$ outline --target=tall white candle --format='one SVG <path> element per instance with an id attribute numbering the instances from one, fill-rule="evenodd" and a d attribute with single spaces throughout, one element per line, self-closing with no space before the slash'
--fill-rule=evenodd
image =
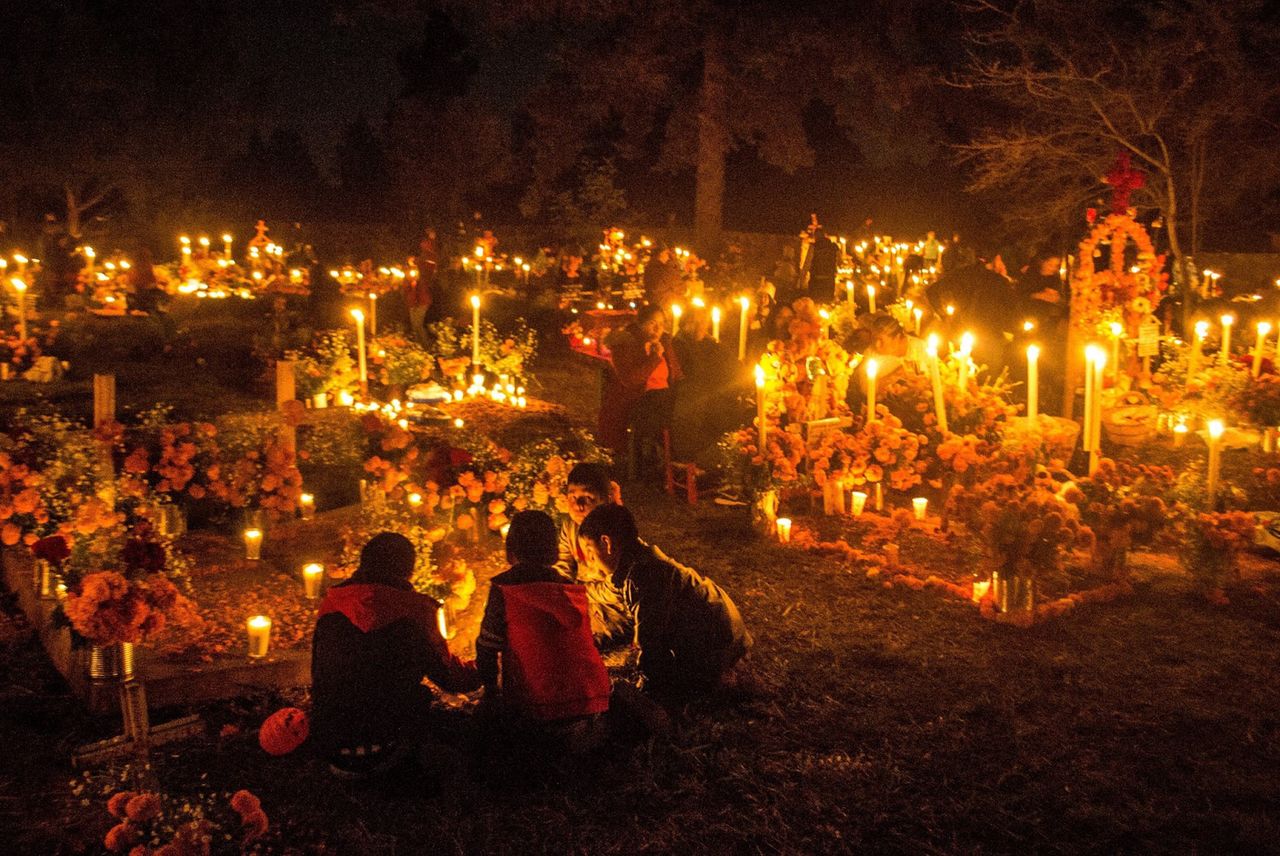
<path id="1" fill-rule="evenodd" d="M 11 282 L 17 294 L 18 309 L 19 317 L 19 337 L 21 341 L 27 340 L 27 315 L 25 294 L 28 286 L 25 280 L 21 276 L 12 278 Z"/>
<path id="2" fill-rule="evenodd" d="M 917 338 L 921 333 L 921 329 L 923 310 L 919 307 L 913 308 L 914 324 L 914 331 Z"/>
<path id="3" fill-rule="evenodd" d="M 757 408 L 758 438 L 761 455 L 765 451 L 767 439 L 766 427 L 765 396 L 764 390 L 765 382 L 764 368 L 758 363 L 755 367 L 755 381 L 757 392 Z"/>
<path id="4" fill-rule="evenodd" d="M 719 344 L 720 336 L 721 310 L 719 306 L 713 306 L 711 309 L 712 333 L 712 339 Z"/>
<path id="5" fill-rule="evenodd" d="M 1081 437 L 1082 439 L 1081 447 L 1083 451 L 1089 452 L 1092 448 L 1092 414 L 1095 401 L 1094 381 L 1095 377 L 1094 365 L 1098 350 L 1097 346 L 1092 344 L 1085 347 L 1084 407 Z"/>
<path id="6" fill-rule="evenodd" d="M 357 350 L 359 374 L 359 380 L 363 391 L 367 390 L 367 360 L 364 327 L 364 312 L 358 308 L 353 308 L 350 315 L 355 319 L 357 335 Z"/>
<path id="7" fill-rule="evenodd" d="M 1206 497 L 1207 505 L 1212 509 L 1215 503 L 1219 478 L 1220 466 L 1221 441 L 1225 428 L 1223 420 L 1210 420 L 1207 425 L 1208 433 L 1208 447 L 1209 451 L 1206 486 Z"/>
<path id="8" fill-rule="evenodd" d="M 868 284 L 866 287 L 868 298 L 869 312 L 874 313 L 876 312 L 876 286 L 872 284 Z"/>
<path id="9" fill-rule="evenodd" d="M 1224 314 L 1220 319 L 1222 326 L 1222 333 L 1221 348 L 1219 358 L 1220 364 L 1225 366 L 1229 363 L 1231 346 L 1231 332 L 1235 319 L 1233 315 L 1229 314 Z"/>
<path id="10" fill-rule="evenodd" d="M 83 253 L 86 263 L 85 272 L 91 283 L 94 277 L 95 269 L 96 251 L 90 246 L 83 247 Z"/>
<path id="11" fill-rule="evenodd" d="M 867 414 L 866 421 L 869 424 L 875 421 L 876 409 L 876 383 L 878 372 L 878 361 L 874 358 L 869 358 L 866 362 L 867 386 Z"/>
<path id="12" fill-rule="evenodd" d="M 368 296 L 370 308 L 370 337 L 377 338 L 377 292 L 369 292 Z"/>
<path id="13" fill-rule="evenodd" d="M 1035 419 L 1038 415 L 1038 360 L 1040 349 L 1039 345 L 1032 344 L 1027 347 L 1027 416 L 1031 419 Z"/>
<path id="14" fill-rule="evenodd" d="M 847 301 L 850 308 L 851 315 L 856 316 L 856 303 L 854 293 L 855 284 L 851 281 L 847 281 L 846 285 Z"/>
<path id="15" fill-rule="evenodd" d="M 958 388 L 963 392 L 967 392 L 970 370 L 971 354 L 975 339 L 974 335 L 970 332 L 962 333 L 959 357 Z"/>
<path id="16" fill-rule="evenodd" d="M 738 357 L 739 361 L 745 361 L 748 321 L 747 313 L 750 305 L 750 301 L 748 297 L 744 296 L 739 298 L 740 308 L 740 319 L 739 342 Z"/>
<path id="17" fill-rule="evenodd" d="M 1102 401 L 1102 391 L 1104 387 L 1105 370 L 1107 362 L 1107 356 L 1105 351 L 1099 348 L 1095 356 L 1094 397 L 1094 406 L 1092 414 L 1091 443 L 1090 447 L 1091 451 L 1089 471 L 1090 476 L 1096 471 L 1101 450 L 1100 444 Z"/>
<path id="18" fill-rule="evenodd" d="M 473 366 L 479 366 L 480 362 L 480 297 L 478 293 L 470 296 L 470 302 L 472 309 L 472 362 Z"/>
<path id="19" fill-rule="evenodd" d="M 1263 321 L 1257 323 L 1257 333 L 1252 365 L 1252 375 L 1255 379 L 1260 376 L 1261 362 L 1262 361 L 1266 336 L 1271 332 L 1271 326 L 1269 322 Z"/>
<path id="20" fill-rule="evenodd" d="M 680 322 L 683 312 L 683 307 L 677 303 L 673 303 L 670 308 L 672 319 L 672 336 L 678 335 Z"/>
<path id="21" fill-rule="evenodd" d="M 944 436 L 947 432 L 947 417 L 943 392 L 938 351 L 939 345 L 939 337 L 935 334 L 931 334 L 927 343 L 927 352 L 929 357 L 930 371 L 933 391 L 936 420 L 940 431 Z"/>

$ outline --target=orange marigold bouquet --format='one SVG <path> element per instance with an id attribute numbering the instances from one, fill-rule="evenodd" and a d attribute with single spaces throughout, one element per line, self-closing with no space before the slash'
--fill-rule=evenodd
<path id="1" fill-rule="evenodd" d="M 728 481 L 751 493 L 777 489 L 799 488 L 804 486 L 806 478 L 800 469 L 807 452 L 797 424 L 784 430 L 772 426 L 767 431 L 765 449 L 760 449 L 757 428 L 747 427 L 728 433 L 721 442 L 721 451 L 725 461 Z"/>
<path id="2" fill-rule="evenodd" d="M 118 571 L 105 570 L 85 575 L 77 591 L 69 591 L 63 607 L 67 618 L 76 632 L 95 645 L 108 645 L 125 642 L 142 643 L 154 637 L 170 622 L 185 623 L 195 619 L 195 608 L 164 575 L 159 573 L 131 580 Z"/>
<path id="3" fill-rule="evenodd" d="M 1244 550 L 1254 543 L 1257 521 L 1253 514 L 1241 511 L 1216 513 L 1189 513 L 1184 520 L 1184 544 L 1179 557 L 1186 568 L 1215 600 L 1226 600 L 1221 592 L 1222 586 L 1239 578 L 1239 559 Z"/>
<path id="4" fill-rule="evenodd" d="M 111 853 L 146 854 L 150 856 L 208 856 L 212 854 L 241 854 L 262 843 L 270 828 L 270 823 L 258 797 L 243 788 L 226 799 L 205 792 L 196 797 L 172 797 L 162 793 L 125 790 L 112 793 L 106 803 L 107 812 L 117 821 L 104 836 L 103 845 Z M 76 792 L 82 793 L 87 785 L 77 783 Z"/>

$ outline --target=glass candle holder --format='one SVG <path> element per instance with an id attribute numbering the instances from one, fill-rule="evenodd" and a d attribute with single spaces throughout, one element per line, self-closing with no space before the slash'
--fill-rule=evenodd
<path id="1" fill-rule="evenodd" d="M 915 497 L 912 501 L 914 515 L 916 520 L 924 521 L 926 517 L 928 502 L 927 497 Z"/>
<path id="2" fill-rule="evenodd" d="M 863 513 L 868 499 L 868 494 L 860 491 L 853 491 L 851 494 L 851 506 L 850 510 L 852 515 L 859 518 Z"/>
<path id="3" fill-rule="evenodd" d="M 255 659 L 265 657 L 268 653 L 272 623 L 269 617 L 262 615 L 255 615 L 246 620 L 248 643 L 248 656 Z"/>
<path id="4" fill-rule="evenodd" d="M 299 498 L 299 506 L 302 520 L 312 520 L 315 515 L 315 498 L 313 494 L 307 493 L 302 493 Z"/>
<path id="5" fill-rule="evenodd" d="M 776 525 L 777 535 L 780 543 L 790 543 L 791 539 L 792 521 L 788 518 L 780 517 L 776 519 Z"/>
<path id="6" fill-rule="evenodd" d="M 261 549 L 263 538 L 263 533 L 261 529 L 253 528 L 244 530 L 244 538 L 246 550 L 246 559 L 255 561 L 261 559 Z"/>
<path id="7" fill-rule="evenodd" d="M 303 567 L 302 572 L 306 597 L 310 599 L 316 599 L 320 596 L 325 574 L 324 566 L 319 563 L 309 563 Z"/>

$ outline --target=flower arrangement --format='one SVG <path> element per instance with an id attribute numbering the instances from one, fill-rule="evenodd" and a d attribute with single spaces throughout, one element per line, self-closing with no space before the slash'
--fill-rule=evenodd
<path id="1" fill-rule="evenodd" d="M 220 479 L 211 483 L 213 496 L 232 508 L 263 509 L 274 519 L 296 512 L 302 491 L 302 476 L 296 465 L 296 453 L 280 439 L 278 416 L 274 414 L 240 414 L 221 418 L 222 452 L 217 472 Z"/>
<path id="2" fill-rule="evenodd" d="M 300 398 L 306 399 L 322 393 L 335 394 L 341 391 L 355 389 L 358 385 L 359 377 L 357 361 L 353 355 L 354 345 L 347 330 L 321 331 L 313 340 L 309 349 L 305 352 L 291 351 L 286 353 L 286 358 L 295 362 L 296 391 Z"/>
<path id="3" fill-rule="evenodd" d="M 557 517 L 568 513 L 565 496 L 568 474 L 574 465 L 583 461 L 594 461 L 609 465 L 612 459 L 607 451 L 598 446 L 588 431 L 576 429 L 568 441 L 542 440 L 527 444 L 519 449 L 512 457 L 507 469 L 507 503 L 513 511 L 541 510 Z"/>
<path id="4" fill-rule="evenodd" d="M 7 458 L 0 462 L 0 513 L 6 524 L 0 528 L 0 539 L 11 546 L 21 540 L 28 543 L 57 530 L 61 524 L 71 519 L 86 498 L 95 497 L 110 487 L 102 442 L 93 434 L 52 411 L 21 409 L 14 414 Z M 10 501 L 14 511 L 5 517 Z"/>
<path id="5" fill-rule="evenodd" d="M 28 336 L 23 340 L 16 323 L 12 329 L 7 328 L 0 332 L 0 362 L 7 363 L 15 374 L 21 374 L 32 368 L 39 357 L 46 355 L 54 345 L 61 329 L 57 319 L 50 321 L 47 326 L 28 325 Z"/>
<path id="6" fill-rule="evenodd" d="M 1280 425 L 1280 375 L 1265 372 L 1255 379 L 1250 376 L 1249 382 L 1241 386 L 1233 403 L 1235 411 L 1243 415 L 1254 425 L 1265 428 Z"/>
<path id="7" fill-rule="evenodd" d="M 519 318 L 512 330 L 502 334 L 490 321 L 482 320 L 480 328 L 480 367 L 492 377 L 507 376 L 510 382 L 521 384 L 527 379 L 527 369 L 536 354 L 538 334 Z M 469 354 L 471 345 L 470 328 L 459 328 L 451 318 L 429 325 L 427 329 L 427 350 L 438 356 L 443 374 L 454 376 L 446 367 L 446 362 Z"/>
<path id="8" fill-rule="evenodd" d="M 378 371 L 381 382 L 385 385 L 403 389 L 423 380 L 429 376 L 434 364 L 431 354 L 419 345 L 400 335 L 394 334 L 377 337 L 371 344 L 372 367 Z"/>
<path id="9" fill-rule="evenodd" d="M 804 486 L 806 479 L 800 469 L 806 455 L 805 444 L 797 424 L 783 430 L 771 426 L 767 431 L 765 449 L 759 449 L 757 430 L 752 426 L 728 433 L 720 444 L 727 474 L 727 481 L 754 495 L 765 491 L 799 488 Z"/>
<path id="10" fill-rule="evenodd" d="M 218 431 L 214 424 L 197 422 L 173 424 L 142 432 L 122 462 L 121 487 L 126 494 L 142 498 L 151 492 L 171 502 L 183 504 L 223 494 L 221 452 L 217 441 Z"/>
<path id="11" fill-rule="evenodd" d="M 124 790 L 113 793 L 106 802 L 107 811 L 118 822 L 104 835 L 103 846 L 111 853 L 147 854 L 151 856 L 196 856 L 213 853 L 243 853 L 260 841 L 270 828 L 270 823 L 258 797 L 247 790 L 239 790 L 228 797 L 203 794 L 197 799 L 180 799 L 159 793 Z"/>
<path id="12" fill-rule="evenodd" d="M 1239 578 L 1239 555 L 1254 542 L 1256 523 L 1254 515 L 1239 510 L 1219 513 L 1188 513 L 1183 522 L 1184 538 L 1180 558 L 1184 566 L 1195 578 L 1212 600 L 1225 602 L 1222 586 Z"/>
<path id="13" fill-rule="evenodd" d="M 849 414 L 849 409 L 845 400 L 852 371 L 849 354 L 837 343 L 820 335 L 822 322 L 812 301 L 806 298 L 795 303 L 796 315 L 791 324 L 789 339 L 770 341 L 765 358 L 761 362 L 764 371 L 766 410 L 768 418 L 785 422 L 803 422 Z"/>
<path id="14" fill-rule="evenodd" d="M 124 642 L 139 643 L 150 640 L 169 623 L 186 623 L 196 620 L 196 609 L 161 572 L 132 580 L 117 571 L 105 570 L 85 575 L 78 590 L 69 590 L 63 609 L 72 627 L 81 637 L 96 645 L 105 646 Z"/>
<path id="15" fill-rule="evenodd" d="M 852 442 L 849 447 L 853 453 L 844 476 L 846 483 L 856 485 L 882 483 L 891 490 L 902 492 L 920 484 L 929 463 L 919 453 L 930 444 L 927 436 L 915 433 L 904 427 L 901 421 L 881 405 L 877 407 L 877 418 L 851 434 Z"/>
<path id="16" fill-rule="evenodd" d="M 948 500 L 952 517 L 964 522 L 969 531 L 979 538 L 990 570 L 1009 577 L 1015 576 L 1034 579 L 1043 572 L 1060 570 L 1065 551 L 1074 547 L 1090 545 L 1092 532 L 1075 518 L 1069 505 L 1041 486 L 1027 484 L 1008 475 L 998 475 L 972 487 L 956 486 Z"/>
<path id="17" fill-rule="evenodd" d="M 1118 462 L 1103 458 L 1092 476 L 1069 482 L 1061 492 L 1062 499 L 1076 507 L 1081 520 L 1095 533 L 1092 554 L 1093 569 L 1113 578 L 1124 577 L 1128 552 L 1132 547 L 1151 543 L 1163 528 L 1168 518 L 1167 509 L 1162 497 L 1174 489 L 1175 477 L 1171 468 Z"/>

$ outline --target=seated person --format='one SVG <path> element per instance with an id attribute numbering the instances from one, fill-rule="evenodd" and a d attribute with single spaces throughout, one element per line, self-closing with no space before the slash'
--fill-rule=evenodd
<path id="1" fill-rule="evenodd" d="M 633 628 L 629 613 L 622 602 L 620 593 L 614 587 L 608 573 L 586 562 L 579 536 L 579 525 L 595 507 L 605 503 L 621 504 L 620 487 L 610 480 L 603 464 L 583 462 L 575 465 L 568 473 L 566 491 L 568 513 L 559 530 L 558 555 L 555 567 L 565 577 L 585 586 L 590 612 L 592 632 L 599 646 L 627 637 Z"/>
<path id="2" fill-rule="evenodd" d="M 640 667 L 647 691 L 674 700 L 718 689 L 731 669 L 747 652 L 753 643 L 734 601 L 715 583 L 664 555 L 660 550 L 640 540 L 631 511 L 619 505 L 603 505 L 588 514 L 579 531 L 589 561 L 608 569 L 635 617 Z"/>
<path id="3" fill-rule="evenodd" d="M 551 518 L 541 511 L 524 511 L 513 516 L 506 540 L 506 555 L 512 567 L 492 579 L 476 648 L 478 673 L 486 689 L 486 699 L 500 698 L 504 711 L 518 719 L 569 727 L 588 724 L 582 720 L 594 718 L 609 708 L 610 681 L 592 638 L 585 588 L 560 575 L 554 567 L 557 554 L 557 531 Z"/>
<path id="4" fill-rule="evenodd" d="M 425 677 L 449 692 L 467 692 L 479 688 L 481 682 L 473 663 L 461 661 L 450 653 L 436 621 L 440 603 L 412 588 L 415 553 L 412 543 L 402 535 L 386 532 L 374 536 L 363 548 L 358 569 L 348 581 L 330 588 L 321 604 L 313 637 L 311 741 L 337 774 L 364 775 L 385 772 L 410 757 L 432 730 L 427 716 L 433 693 L 421 681 Z"/>

